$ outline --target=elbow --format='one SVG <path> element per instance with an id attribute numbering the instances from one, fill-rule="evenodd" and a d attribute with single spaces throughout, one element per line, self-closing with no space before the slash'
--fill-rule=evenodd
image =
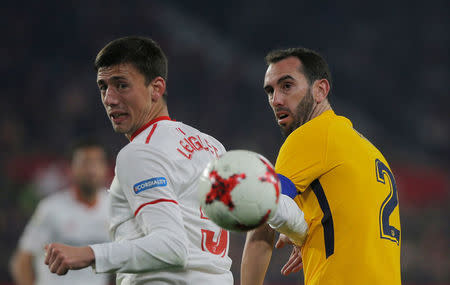
<path id="1" fill-rule="evenodd" d="M 186 268 L 188 261 L 188 251 L 187 246 L 185 247 L 183 247 L 183 249 L 179 251 L 178 255 L 177 256 L 177 260 L 174 265 L 175 266 L 181 268 Z"/>
<path id="2" fill-rule="evenodd" d="M 167 248 L 169 248 L 170 252 L 166 255 L 170 257 L 166 262 L 170 264 L 171 266 L 179 268 L 184 268 L 187 266 L 188 260 L 188 249 L 187 236 L 174 233 L 170 233 L 172 234 L 168 237 L 171 241 L 171 246 Z"/>
<path id="3" fill-rule="evenodd" d="M 263 244 L 272 247 L 274 246 L 275 236 L 275 230 L 274 230 L 267 224 L 265 224 L 247 233 L 247 243 L 257 243 L 258 245 Z"/>
<path id="4" fill-rule="evenodd" d="M 17 252 L 14 252 L 9 261 L 8 266 L 9 271 L 12 276 L 15 276 L 17 269 L 18 265 L 16 264 L 18 263 L 17 261 L 18 259 Z"/>
<path id="5" fill-rule="evenodd" d="M 31 253 L 19 250 L 14 253 L 9 262 L 9 270 L 11 274 L 11 275 L 15 281 L 20 280 L 21 280 L 21 276 L 29 276 L 33 279 L 33 257 Z"/>

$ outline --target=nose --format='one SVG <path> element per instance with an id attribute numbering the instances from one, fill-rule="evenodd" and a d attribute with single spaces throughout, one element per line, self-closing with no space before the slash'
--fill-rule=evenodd
<path id="1" fill-rule="evenodd" d="M 284 103 L 284 98 L 282 92 L 279 92 L 276 88 L 273 92 L 272 103 L 273 106 L 282 106 Z"/>
<path id="2" fill-rule="evenodd" d="M 103 99 L 104 105 L 107 106 L 113 106 L 118 104 L 119 103 L 118 99 L 118 95 L 116 93 L 113 88 L 110 88 L 108 87 L 105 92 Z"/>

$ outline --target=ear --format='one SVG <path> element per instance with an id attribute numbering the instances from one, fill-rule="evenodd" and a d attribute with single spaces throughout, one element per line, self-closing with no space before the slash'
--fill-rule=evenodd
<path id="1" fill-rule="evenodd" d="M 330 90 L 330 85 L 328 81 L 329 80 L 323 79 L 318 79 L 320 80 L 316 80 L 313 85 L 313 95 L 314 99 L 318 104 L 320 103 L 327 98 L 328 95 Z"/>
<path id="2" fill-rule="evenodd" d="M 158 76 L 151 81 L 150 86 L 152 87 L 150 93 L 151 91 L 151 96 L 152 102 L 156 102 L 158 99 L 162 97 L 166 89 L 166 82 L 162 77 Z"/>

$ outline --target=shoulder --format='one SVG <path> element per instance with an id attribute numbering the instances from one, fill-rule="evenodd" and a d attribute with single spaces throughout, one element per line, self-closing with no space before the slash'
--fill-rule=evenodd
<path id="1" fill-rule="evenodd" d="M 39 215 L 43 215 L 52 213 L 56 211 L 57 212 L 61 210 L 59 209 L 66 207 L 71 201 L 69 190 L 61 190 L 61 191 L 50 195 L 44 198 L 39 202 L 35 211 Z"/>
<path id="2" fill-rule="evenodd" d="M 116 161 L 117 166 L 120 166 L 124 164 L 130 165 L 134 165 L 137 163 L 145 161 L 151 161 L 153 160 L 158 161 L 165 158 L 164 154 L 168 148 L 167 144 L 163 143 L 157 143 L 154 141 L 151 143 L 147 144 L 140 141 L 132 141 L 120 150 L 117 156 Z"/>
<path id="3" fill-rule="evenodd" d="M 195 128 L 181 122 L 173 121 L 160 121 L 156 127 L 149 127 L 120 151 L 117 157 L 117 166 L 125 164 L 136 163 L 136 161 L 145 161 L 155 163 L 173 163 L 186 158 L 190 159 L 195 154 L 205 151 L 217 156 L 225 152 L 225 149 L 219 141 L 213 137 L 200 131 Z"/>
<path id="4" fill-rule="evenodd" d="M 141 140 L 133 140 L 128 144 L 118 153 L 116 161 L 116 175 L 118 180 L 122 183 L 131 183 L 140 177 L 152 173 L 160 173 L 162 172 L 170 174 L 175 167 L 174 159 L 168 153 L 169 146 L 171 139 L 164 140 L 160 141 L 153 136 L 151 140 L 148 144 Z M 161 124 L 165 122 L 157 122 Z"/>
<path id="5" fill-rule="evenodd" d="M 116 163 L 116 176 L 122 183 L 131 181 L 133 177 L 137 176 L 141 173 L 146 173 L 154 170 L 171 168 L 171 162 L 161 149 L 153 147 L 149 145 L 133 141 L 131 142 L 121 150 L 117 156 Z"/>
<path id="6" fill-rule="evenodd" d="M 100 200 L 100 201 L 104 202 L 108 202 L 110 198 L 108 194 L 108 189 L 104 188 L 102 188 L 96 191 L 98 191 L 98 196 L 97 196 Z"/>
<path id="7" fill-rule="evenodd" d="M 286 152 L 299 151 L 304 150 L 309 151 L 325 147 L 327 140 L 329 129 L 333 122 L 337 117 L 333 111 L 328 111 L 306 123 L 298 128 L 289 135 L 283 144 L 281 148 L 280 153 Z"/>
<path id="8" fill-rule="evenodd" d="M 150 148 L 158 149 L 158 152 L 164 153 L 169 158 L 175 160 L 184 159 L 185 155 L 190 156 L 190 154 L 206 151 L 210 151 L 214 155 L 218 154 L 219 155 L 225 152 L 225 149 L 219 141 L 210 135 L 203 132 L 194 127 L 179 121 L 163 121 L 161 125 L 156 128 L 152 137 L 148 144 L 149 144 Z"/>
<path id="9" fill-rule="evenodd" d="M 220 141 L 214 137 L 210 135 L 206 134 L 204 134 L 210 141 L 212 144 L 217 145 L 220 151 L 220 154 L 222 154 L 226 152 L 226 149 Z"/>
<path id="10" fill-rule="evenodd" d="M 137 136 L 128 144 L 120 151 L 118 157 L 132 155 L 136 152 L 163 152 L 170 148 L 177 140 L 177 134 L 179 123 L 174 121 L 167 120 L 163 120 L 155 123 L 149 126 Z"/>
<path id="11" fill-rule="evenodd" d="M 336 116 L 334 120 L 331 121 L 328 130 L 328 144 L 332 147 L 336 147 L 347 148 L 352 145 L 356 143 L 360 143 L 363 136 L 353 128 L 353 125 L 351 121 L 345 117 L 341 116 Z"/>
<path id="12" fill-rule="evenodd" d="M 142 144 L 138 142 L 131 142 L 129 143 L 121 149 L 117 155 L 116 159 L 116 163 L 118 164 L 121 162 L 126 161 L 131 158 L 134 158 L 136 155 L 136 153 L 141 151 L 145 149 L 144 148 Z"/>
<path id="13" fill-rule="evenodd" d="M 70 189 L 63 189 L 58 192 L 51 194 L 42 199 L 39 203 L 39 205 L 53 205 L 63 203 L 71 199 Z"/>

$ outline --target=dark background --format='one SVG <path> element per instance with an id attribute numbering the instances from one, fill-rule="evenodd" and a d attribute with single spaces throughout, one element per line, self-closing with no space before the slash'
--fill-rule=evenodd
<path id="1" fill-rule="evenodd" d="M 404 284 L 449 284 L 449 188 L 449 78 L 449 31 L 448 2 L 443 0 L 418 1 L 276 1 L 138 1 L 10 1 L 2 4 L 0 12 L 1 58 L 0 169 L 0 284 L 11 284 L 8 268 L 8 260 L 24 227 L 38 200 L 67 184 L 67 150 L 75 139 L 94 134 L 109 149 L 112 167 L 115 155 L 127 142 L 125 138 L 113 132 L 102 106 L 95 82 L 93 60 L 98 51 L 110 40 L 127 35 L 149 36 L 159 42 L 169 58 L 168 100 L 171 117 L 192 125 L 216 137 L 229 149 L 248 149 L 261 153 L 274 162 L 282 140 L 262 88 L 265 66 L 263 58 L 270 49 L 303 46 L 317 50 L 326 58 L 332 70 L 334 85 L 330 99 L 336 113 L 350 118 L 356 128 L 380 149 L 392 166 L 399 190 L 402 231 L 402 277 Z M 299 284 L 302 275 L 282 277 L 279 272 L 290 251 L 276 251 L 266 279 L 268 284 Z M 233 233 L 230 251 L 236 283 L 239 279 L 239 267 L 245 235 Z"/>

